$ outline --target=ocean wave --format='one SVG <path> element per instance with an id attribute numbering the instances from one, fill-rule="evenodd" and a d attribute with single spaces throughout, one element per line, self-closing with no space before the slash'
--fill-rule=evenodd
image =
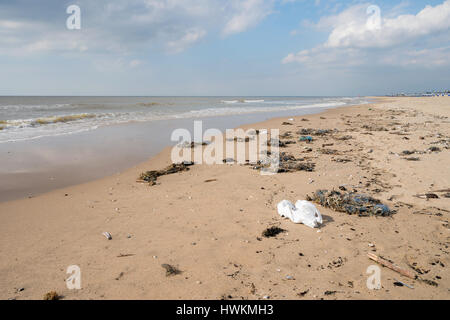
<path id="1" fill-rule="evenodd" d="M 244 100 L 245 103 L 261 103 L 266 101 L 262 99 L 260 100 Z"/>
<path id="2" fill-rule="evenodd" d="M 237 108 L 236 106 L 210 107 L 193 110 L 161 110 L 157 108 L 130 110 L 127 112 L 97 112 L 35 117 L 28 119 L 0 120 L 0 143 L 7 142 L 35 139 L 41 137 L 55 136 L 93 130 L 103 126 L 135 122 L 143 122 L 164 120 L 198 118 L 216 117 L 255 113 L 293 111 L 304 109 L 332 108 L 350 104 L 342 99 L 334 99 L 327 101 L 323 100 L 316 103 L 304 104 L 284 104 L 275 101 L 273 105 L 267 104 L 242 104 Z M 248 100 L 251 101 L 261 101 L 259 100 Z M 364 101 L 357 101 L 358 104 Z"/>
<path id="3" fill-rule="evenodd" d="M 16 105 L 0 105 L 0 110 L 4 110 L 8 111 L 15 110 L 48 110 L 61 109 L 63 108 L 73 106 L 70 104 L 58 104 L 38 105 L 40 104 L 34 105 L 25 105 L 20 104 Z"/>
<path id="4" fill-rule="evenodd" d="M 240 99 L 238 100 L 222 100 L 221 103 L 228 104 L 245 103 L 261 103 L 266 101 L 262 99 L 254 100 L 244 99 Z"/>
<path id="5" fill-rule="evenodd" d="M 318 108 L 328 108 L 342 106 L 347 104 L 344 102 L 331 102 L 327 103 L 321 103 L 305 105 L 299 105 L 264 107 L 259 107 L 233 108 L 210 108 L 198 110 L 195 110 L 184 113 L 179 114 L 174 117 L 178 118 L 200 117 L 217 116 L 236 115 L 241 114 L 245 114 L 265 112 L 270 112 L 285 111 L 305 109 Z"/>
<path id="6" fill-rule="evenodd" d="M 38 118 L 34 119 L 24 119 L 4 120 L 0 121 L 0 125 L 5 129 L 16 127 L 16 128 L 27 127 L 33 127 L 47 125 L 51 124 L 66 123 L 83 120 L 96 118 L 99 115 L 93 114 L 88 114 L 84 113 L 82 114 L 76 114 L 59 116 L 43 117 Z"/>
<path id="7" fill-rule="evenodd" d="M 220 102 L 227 104 L 234 104 L 239 103 L 239 100 L 223 100 Z"/>

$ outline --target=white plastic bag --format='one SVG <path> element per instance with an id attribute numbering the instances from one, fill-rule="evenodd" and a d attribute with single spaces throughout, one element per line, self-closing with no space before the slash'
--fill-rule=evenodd
<path id="1" fill-rule="evenodd" d="M 277 207 L 278 208 L 278 212 L 281 217 L 285 217 L 291 219 L 292 221 L 292 214 L 296 209 L 296 208 L 290 201 L 284 200 L 280 202 Z"/>
<path id="2" fill-rule="evenodd" d="M 295 207 L 290 201 L 284 200 L 277 205 L 279 215 L 288 218 L 293 222 L 297 224 L 302 223 L 307 226 L 313 228 L 319 227 L 323 222 L 322 216 L 314 204 L 310 203 L 311 202 L 301 200 L 297 201 Z"/>

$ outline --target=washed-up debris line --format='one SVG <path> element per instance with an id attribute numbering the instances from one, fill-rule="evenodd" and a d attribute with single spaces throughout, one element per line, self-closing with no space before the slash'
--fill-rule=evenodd
<path id="1" fill-rule="evenodd" d="M 304 158 L 298 159 L 293 156 L 294 155 L 287 154 L 283 152 L 280 155 L 278 173 L 283 173 L 301 171 L 306 171 L 310 172 L 314 171 L 315 167 L 315 163 L 304 162 Z"/>
<path id="2" fill-rule="evenodd" d="M 156 182 L 158 177 L 166 175 L 184 171 L 188 171 L 190 166 L 191 166 L 195 164 L 192 162 L 186 162 L 188 161 L 176 164 L 172 164 L 166 168 L 162 170 L 154 170 L 145 172 L 140 175 L 138 182 L 148 182 L 150 186 L 156 185 Z"/>
<path id="3" fill-rule="evenodd" d="M 362 128 L 367 130 L 368 131 L 387 131 L 389 130 L 381 126 L 373 125 L 375 124 L 371 124 L 369 125 L 363 125 Z"/>
<path id="4" fill-rule="evenodd" d="M 205 146 L 209 144 L 209 142 L 191 142 L 185 141 L 179 144 L 178 143 L 178 147 L 183 148 L 194 148 L 198 146 Z"/>
<path id="5" fill-rule="evenodd" d="M 318 203 L 325 207 L 331 208 L 337 211 L 347 213 L 351 215 L 356 214 L 360 216 L 390 216 L 396 212 L 394 210 L 390 210 L 388 206 L 384 204 L 380 201 L 369 196 L 352 192 L 343 192 L 323 190 L 317 190 L 312 197 L 308 196 L 306 200 Z"/>
<path id="6" fill-rule="evenodd" d="M 297 159 L 292 155 L 283 152 L 279 154 L 279 159 L 276 159 L 276 157 L 268 157 L 265 159 L 258 161 L 258 164 L 252 167 L 254 170 L 267 169 L 275 167 L 277 168 L 276 171 L 278 173 L 285 173 L 301 171 L 305 171 L 310 172 L 314 171 L 315 167 L 315 163 L 307 162 L 302 158 Z"/>
<path id="7" fill-rule="evenodd" d="M 327 129 L 310 129 L 312 128 L 305 129 L 305 128 L 298 131 L 297 134 L 307 136 L 305 135 L 314 136 L 323 136 L 335 133 L 337 132 L 336 128 L 335 130 Z"/>
<path id="8" fill-rule="evenodd" d="M 292 133 L 289 131 L 287 132 L 286 132 L 280 135 L 280 138 L 284 139 L 286 138 L 290 138 L 292 137 Z"/>
<path id="9" fill-rule="evenodd" d="M 291 140 L 286 140 L 286 141 L 275 139 L 271 139 L 268 144 L 268 146 L 277 146 L 278 144 L 278 147 L 283 148 L 287 147 L 287 146 L 292 144 L 296 144 L 296 142 Z"/>
<path id="10" fill-rule="evenodd" d="M 346 136 L 339 137 L 335 137 L 335 139 L 341 141 L 345 141 L 353 139 L 354 138 L 350 135 L 344 135 Z"/>
<path id="11" fill-rule="evenodd" d="M 334 149 L 329 149 L 323 148 L 325 149 L 320 149 L 319 152 L 325 155 L 335 155 L 339 154 L 339 151 Z"/>

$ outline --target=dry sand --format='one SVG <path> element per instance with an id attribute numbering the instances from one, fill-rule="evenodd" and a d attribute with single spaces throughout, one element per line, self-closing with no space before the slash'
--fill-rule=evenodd
<path id="1" fill-rule="evenodd" d="M 282 133 L 290 130 L 298 140 L 297 131 L 302 128 L 337 129 L 338 133 L 318 138 L 310 144 L 299 142 L 281 150 L 316 163 L 315 172 L 300 172 L 263 176 L 248 166 L 234 165 L 195 165 L 188 171 L 160 177 L 156 186 L 135 182 L 140 173 L 152 169 L 161 169 L 170 164 L 169 149 L 148 161 L 120 174 L 85 184 L 54 191 L 40 196 L 0 204 L 0 299 L 42 299 L 45 293 L 54 290 L 67 299 L 262 299 L 267 296 L 271 299 L 450 299 L 449 219 L 450 199 L 445 197 L 446 192 L 434 192 L 440 198 L 425 200 L 414 195 L 450 188 L 449 152 L 450 136 L 450 97 L 437 98 L 403 98 L 381 99 L 375 104 L 329 110 L 321 114 L 295 118 L 292 126 L 280 125 L 287 119 L 275 119 L 246 128 L 280 128 Z M 303 199 L 317 189 L 337 189 L 341 184 L 373 196 L 399 211 L 391 217 L 358 217 L 318 206 L 326 221 L 320 231 L 282 219 L 277 215 L 276 206 L 279 201 Z M 374 252 L 417 274 L 421 278 L 434 281 L 437 286 L 406 278 L 386 268 L 382 268 L 380 290 L 369 290 L 366 285 L 368 267 L 374 263 L 367 258 L 367 252 Z M 69 265 L 81 266 L 82 290 L 67 290 L 65 281 Z M 274 238 L 261 238 L 262 231 L 273 225 L 288 230 Z M 181 274 L 167 277 L 161 264 L 171 264 L 181 270 Z M 431 146 L 439 147 L 441 151 L 402 156 L 404 150 L 426 151 Z M 335 149 L 339 155 L 320 154 L 319 149 Z M 411 285 L 415 288 L 394 286 L 396 279 Z M 114 237 L 109 241 L 101 234 L 106 230 Z M 353 138 L 345 141 L 335 139 L 349 134 Z M 407 161 L 406 157 L 418 157 L 420 161 Z M 334 161 L 338 159 L 349 159 L 346 163 Z M 313 148 L 312 152 L 306 152 L 305 146 Z"/>

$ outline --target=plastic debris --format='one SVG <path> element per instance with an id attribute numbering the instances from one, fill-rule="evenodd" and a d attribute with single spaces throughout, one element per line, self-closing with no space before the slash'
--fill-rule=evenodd
<path id="1" fill-rule="evenodd" d="M 308 200 L 318 203 L 325 207 L 331 208 L 340 212 L 345 212 L 351 215 L 356 214 L 360 216 L 390 216 L 396 212 L 392 210 L 387 206 L 378 200 L 366 195 L 355 193 L 353 193 L 323 190 L 319 190 L 314 193 L 312 197 L 308 196 Z"/>
<path id="2" fill-rule="evenodd" d="M 309 143 L 313 141 L 313 138 L 310 136 L 301 136 L 300 138 L 299 136 L 299 141 L 303 142 L 307 142 Z"/>
<path id="3" fill-rule="evenodd" d="M 108 240 L 112 240 L 112 237 L 110 233 L 108 232 L 103 232 L 102 235 L 104 235 Z"/>
<path id="4" fill-rule="evenodd" d="M 277 205 L 279 216 L 289 218 L 293 222 L 297 224 L 301 223 L 311 228 L 316 228 L 320 226 L 323 222 L 322 216 L 315 206 L 315 205 L 307 201 L 301 200 L 296 202 L 295 207 L 290 201 L 284 200 Z"/>

